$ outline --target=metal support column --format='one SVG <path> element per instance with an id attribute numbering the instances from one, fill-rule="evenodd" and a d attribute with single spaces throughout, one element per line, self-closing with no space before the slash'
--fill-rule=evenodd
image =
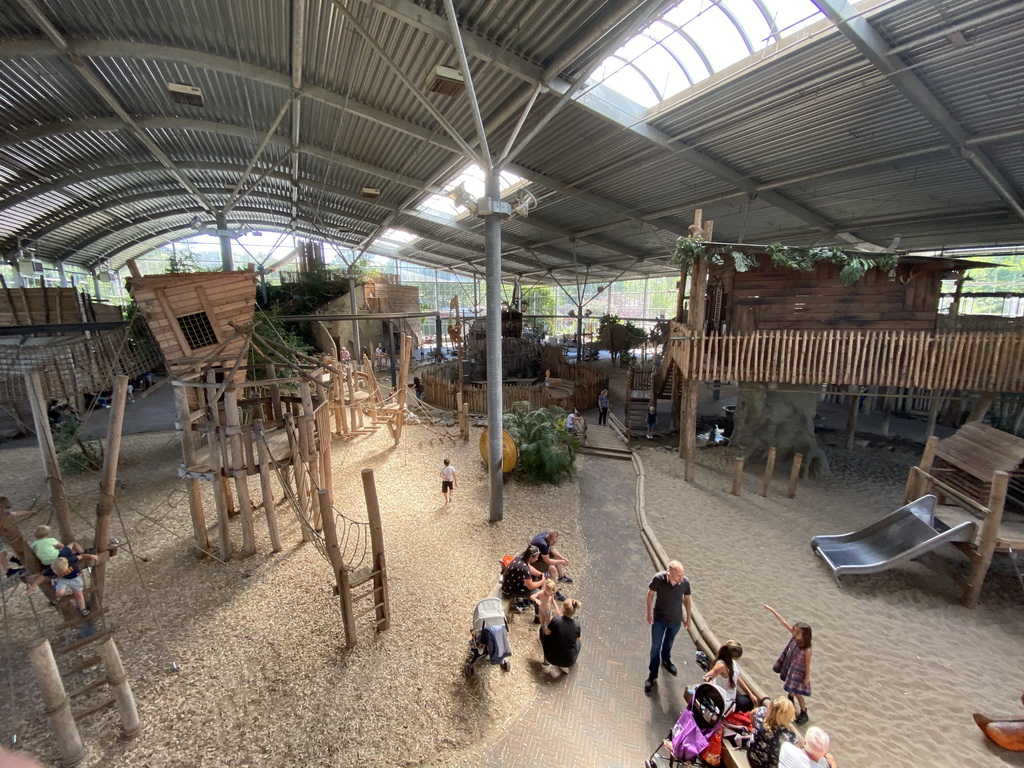
<path id="1" fill-rule="evenodd" d="M 357 319 L 353 319 L 353 335 L 354 351 L 352 357 L 353 360 L 357 361 L 357 365 L 361 365 L 361 344 L 359 322 Z M 355 265 L 350 265 L 348 278 L 351 313 L 354 315 L 358 313 L 356 296 L 355 292 L 356 288 L 355 277 L 353 270 Z"/>
<path id="2" fill-rule="evenodd" d="M 217 215 L 216 222 L 220 241 L 220 245 L 222 264 L 222 271 L 228 272 L 233 270 L 233 264 L 231 238 L 227 231 L 227 224 L 225 215 L 222 212 Z"/>
<path id="3" fill-rule="evenodd" d="M 502 434 L 503 430 L 502 411 L 501 284 L 501 217 L 496 211 L 485 216 L 486 306 L 486 350 L 488 429 L 489 520 L 494 523 L 503 520 Z M 494 204 L 500 201 L 500 175 L 497 169 L 488 169 L 485 183 L 486 195 Z"/>

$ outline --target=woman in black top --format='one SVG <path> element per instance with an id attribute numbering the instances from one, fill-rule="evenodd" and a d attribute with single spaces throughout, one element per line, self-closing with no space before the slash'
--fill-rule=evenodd
<path id="1" fill-rule="evenodd" d="M 580 602 L 574 599 L 569 599 L 562 604 L 562 616 L 554 616 L 540 631 L 540 639 L 543 649 L 545 666 L 553 665 L 559 667 L 563 673 L 568 673 L 570 668 L 576 663 L 581 647 L 580 637 L 581 629 L 575 618 L 580 608 Z"/>

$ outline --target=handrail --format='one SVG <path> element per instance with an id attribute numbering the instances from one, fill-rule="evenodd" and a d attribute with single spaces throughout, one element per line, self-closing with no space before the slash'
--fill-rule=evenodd
<path id="1" fill-rule="evenodd" d="M 874 385 L 1004 392 L 1024 392 L 1024 332 L 979 332 L 940 334 L 910 331 L 780 331 L 699 334 L 670 340 L 667 351 L 686 378 L 701 380 L 750 381 L 821 385 Z"/>

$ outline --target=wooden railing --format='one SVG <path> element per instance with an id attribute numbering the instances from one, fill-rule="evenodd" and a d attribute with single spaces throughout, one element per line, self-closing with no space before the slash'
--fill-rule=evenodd
<path id="1" fill-rule="evenodd" d="M 771 382 L 801 384 L 874 385 L 1003 392 L 1024 392 L 1024 332 L 984 332 L 941 334 L 897 331 L 758 331 L 749 333 L 692 335 L 677 325 L 673 330 L 666 357 L 676 363 L 684 377 L 702 380 Z"/>

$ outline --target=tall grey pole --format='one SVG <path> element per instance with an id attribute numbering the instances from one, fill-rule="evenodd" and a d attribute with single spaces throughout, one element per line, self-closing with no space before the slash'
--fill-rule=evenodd
<path id="1" fill-rule="evenodd" d="M 500 175 L 497 169 L 488 169 L 485 184 L 486 196 L 491 202 L 491 212 L 485 216 L 486 304 L 486 365 L 487 373 L 489 502 L 490 522 L 497 522 L 503 520 L 502 433 L 502 360 L 501 337 L 501 216 L 495 209 L 500 202 Z"/>
<path id="2" fill-rule="evenodd" d="M 227 230 L 227 224 L 225 214 L 222 212 L 217 214 L 216 222 L 220 241 L 220 245 L 222 264 L 222 271 L 228 272 L 233 270 L 232 248 L 230 235 L 226 234 Z"/>
<path id="3" fill-rule="evenodd" d="M 362 363 L 361 352 L 361 343 L 359 325 L 359 320 L 353 319 L 353 337 L 355 349 L 351 358 L 356 361 L 357 368 Z M 349 285 L 350 307 L 352 315 L 357 314 L 357 304 L 355 290 L 355 277 L 353 271 L 353 265 L 350 265 L 348 279 Z"/>

